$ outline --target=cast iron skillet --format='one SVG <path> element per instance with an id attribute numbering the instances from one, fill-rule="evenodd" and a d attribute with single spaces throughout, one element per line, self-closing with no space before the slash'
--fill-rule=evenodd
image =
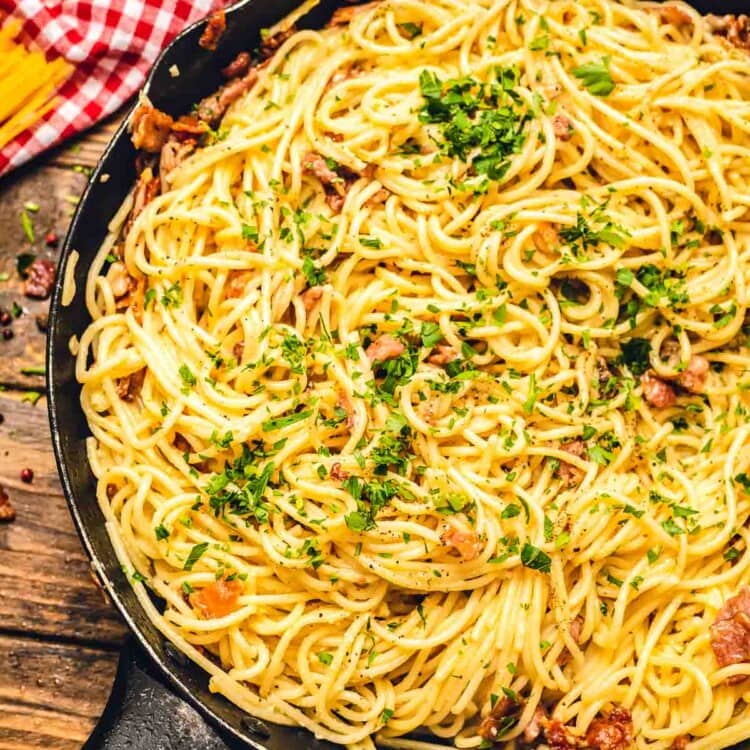
<path id="1" fill-rule="evenodd" d="M 207 675 L 167 642 L 147 619 L 112 549 L 95 496 L 95 482 L 87 462 L 84 441 L 89 433 L 79 402 L 80 390 L 74 375 L 74 361 L 67 346 L 72 334 L 80 336 L 89 322 L 84 301 L 84 287 L 89 266 L 105 235 L 108 223 L 136 179 L 133 147 L 124 125 L 118 129 L 95 170 L 81 200 L 65 240 L 51 304 L 47 357 L 49 412 L 54 449 L 63 489 L 92 567 L 134 636 L 122 653 L 114 690 L 101 722 L 85 746 L 86 750 L 217 750 L 249 747 L 258 750 L 335 750 L 332 744 L 318 741 L 306 731 L 270 724 L 249 716 L 221 696 L 209 693 Z M 206 52 L 197 43 L 205 22 L 199 22 L 182 33 L 160 56 L 144 88 L 155 106 L 175 116 L 189 111 L 193 104 L 216 89 L 223 82 L 219 72 L 238 52 L 258 47 L 261 29 L 270 27 L 300 5 L 300 0 L 243 0 L 227 11 L 227 27 L 216 53 Z M 72 249 L 81 255 L 75 271 L 76 292 L 73 302 L 65 308 L 61 305 L 62 279 Z M 319 29 L 345 0 L 324 0 L 298 24 L 304 27 Z M 724 13 L 747 11 L 750 0 L 694 0 L 693 5 L 703 12 Z M 181 73 L 176 79 L 168 71 L 175 64 Z M 99 178 L 108 173 L 106 183 Z"/>

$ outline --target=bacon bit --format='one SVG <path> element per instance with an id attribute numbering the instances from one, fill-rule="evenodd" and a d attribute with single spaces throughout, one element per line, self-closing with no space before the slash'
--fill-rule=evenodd
<path id="1" fill-rule="evenodd" d="M 353 64 L 346 67 L 337 69 L 330 78 L 327 83 L 325 89 L 327 91 L 339 84 L 361 75 L 362 70 L 357 64 Z M 339 135 L 338 140 L 343 140 L 343 135 Z"/>
<path id="2" fill-rule="evenodd" d="M 227 79 L 232 79 L 246 74 L 250 68 L 251 60 L 250 54 L 246 51 L 241 51 L 226 67 L 221 70 L 221 74 Z"/>
<path id="3" fill-rule="evenodd" d="M 215 51 L 218 45 L 218 41 L 224 32 L 226 27 L 225 11 L 221 8 L 210 16 L 201 36 L 198 43 L 203 48 L 210 51 Z"/>
<path id="4" fill-rule="evenodd" d="M 355 413 L 353 404 L 348 394 L 344 391 L 340 391 L 337 401 L 336 406 L 344 410 L 347 414 L 346 426 L 351 430 L 354 426 L 355 422 L 354 417 Z"/>
<path id="5" fill-rule="evenodd" d="M 341 184 L 343 181 L 339 174 L 328 166 L 326 159 L 319 154 L 311 151 L 305 154 L 302 160 L 302 165 L 304 170 L 318 178 L 325 187 L 334 186 L 340 193 L 342 190 Z"/>
<path id="6" fill-rule="evenodd" d="M 158 153 L 166 142 L 174 122 L 173 118 L 167 114 L 146 103 L 140 103 L 131 116 L 132 141 L 136 149 L 152 153 Z"/>
<path id="7" fill-rule="evenodd" d="M 302 166 L 304 171 L 314 176 L 322 183 L 326 196 L 326 201 L 330 208 L 336 213 L 340 212 L 344 204 L 346 195 L 351 186 L 361 177 L 373 177 L 375 165 L 367 165 L 361 176 L 342 165 L 338 165 L 335 170 L 330 168 L 324 157 L 315 152 L 311 151 L 303 155 Z"/>
<path id="8" fill-rule="evenodd" d="M 577 616 L 569 623 L 569 633 L 576 644 L 579 645 L 584 622 L 582 617 Z M 567 647 L 563 649 L 558 657 L 557 663 L 561 666 L 565 666 L 570 661 L 571 653 Z"/>
<path id="9" fill-rule="evenodd" d="M 9 523 L 15 520 L 16 516 L 16 512 L 4 487 L 0 487 L 0 523 Z"/>
<path id="10" fill-rule="evenodd" d="M 143 368 L 137 371 L 117 380 L 116 390 L 119 397 L 126 402 L 133 402 L 141 392 L 147 369 Z"/>
<path id="11" fill-rule="evenodd" d="M 687 747 L 690 741 L 690 735 L 679 735 L 674 741 L 671 746 L 670 750 L 686 750 Z"/>
<path id="12" fill-rule="evenodd" d="M 627 750 L 631 747 L 633 739 L 633 723 L 630 711 L 616 705 L 610 712 L 605 714 L 603 718 L 593 719 L 586 734 L 586 743 L 595 750 Z"/>
<path id="13" fill-rule="evenodd" d="M 179 140 L 192 139 L 197 136 L 207 133 L 209 129 L 207 124 L 194 115 L 183 115 L 176 121 L 172 127 L 172 134 L 176 136 Z"/>
<path id="14" fill-rule="evenodd" d="M 644 398 L 649 404 L 658 408 L 666 408 L 672 406 L 676 401 L 676 395 L 672 386 L 667 382 L 658 377 L 651 371 L 648 371 L 641 376 L 641 383 Z"/>
<path id="15" fill-rule="evenodd" d="M 123 262 L 117 261 L 111 264 L 106 277 L 115 298 L 115 308 L 118 312 L 132 307 L 136 318 L 140 323 L 142 315 L 142 310 L 145 288 L 145 278 L 136 279 L 129 275 Z"/>
<path id="16" fill-rule="evenodd" d="M 314 286 L 309 288 L 300 295 L 303 303 L 304 308 L 308 313 L 315 307 L 322 297 L 324 290 L 322 286 Z"/>
<path id="17" fill-rule="evenodd" d="M 524 729 L 523 734 L 523 742 L 530 744 L 537 740 L 542 732 L 544 727 L 548 720 L 547 712 L 544 707 L 540 705 L 536 708 L 532 717 Z"/>
<path id="18" fill-rule="evenodd" d="M 348 478 L 350 474 L 341 468 L 341 463 L 337 462 L 331 465 L 330 474 L 331 478 L 338 481 L 342 481 Z"/>
<path id="19" fill-rule="evenodd" d="M 450 518 L 443 526 L 444 529 L 441 534 L 440 541 L 444 545 L 457 550 L 463 561 L 469 562 L 475 560 L 481 552 L 484 546 L 477 533 L 455 518 Z"/>
<path id="20" fill-rule="evenodd" d="M 187 158 L 192 153 L 196 145 L 196 140 L 189 140 L 181 141 L 175 138 L 170 137 L 165 144 L 160 153 L 159 170 L 161 192 L 165 192 L 168 188 L 165 178 Z"/>
<path id="21" fill-rule="evenodd" d="M 692 393 L 699 394 L 703 393 L 704 391 L 706 377 L 710 367 L 709 361 L 704 357 L 700 355 L 693 355 L 686 369 L 678 376 L 677 381 L 679 385 Z"/>
<path id="22" fill-rule="evenodd" d="M 710 642 L 719 666 L 723 667 L 734 664 L 750 662 L 750 588 L 745 587 L 736 595 L 728 599 L 717 614 L 715 622 L 710 628 Z M 735 684 L 743 681 L 747 678 L 742 675 L 736 675 L 725 680 L 729 684 Z"/>
<path id="23" fill-rule="evenodd" d="M 505 695 L 496 702 L 487 717 L 484 718 L 480 724 L 478 732 L 480 737 L 491 742 L 495 742 L 498 738 L 499 732 L 508 723 L 502 720 L 521 712 L 524 703 L 516 702 Z"/>
<path id="24" fill-rule="evenodd" d="M 554 134 L 559 140 L 564 141 L 570 140 L 572 133 L 572 124 L 570 119 L 564 114 L 558 114 L 553 119 L 553 130 Z"/>
<path id="25" fill-rule="evenodd" d="M 546 222 L 541 222 L 532 238 L 533 243 L 538 251 L 548 253 L 553 252 L 559 245 L 559 236 L 557 231 L 554 226 Z"/>
<path id="26" fill-rule="evenodd" d="M 24 283 L 24 294 L 28 297 L 38 299 L 47 299 L 51 293 L 54 282 L 56 268 L 54 263 L 48 259 L 36 258 L 27 269 L 27 277 Z"/>
<path id="27" fill-rule="evenodd" d="M 375 206 L 383 203 L 390 197 L 391 193 L 388 189 L 384 188 L 380 188 L 373 196 L 366 201 L 365 205 L 369 207 Z"/>
<path id="28" fill-rule="evenodd" d="M 192 452 L 192 446 L 184 436 L 180 433 L 176 431 L 173 441 L 173 445 L 176 449 L 182 453 L 187 453 Z"/>
<path id="29" fill-rule="evenodd" d="M 190 595 L 190 603 L 199 610 L 206 619 L 223 617 L 237 610 L 238 600 L 244 589 L 242 582 L 236 579 L 228 580 L 223 578 L 210 584 L 199 591 Z"/>
<path id="30" fill-rule="evenodd" d="M 259 50 L 260 59 L 265 60 L 271 58 L 282 45 L 298 31 L 297 26 L 293 25 L 287 29 L 279 32 L 263 40 Z"/>
<path id="31" fill-rule="evenodd" d="M 384 334 L 379 337 L 368 346 L 366 350 L 366 354 L 370 362 L 383 362 L 398 357 L 406 351 L 405 345 L 400 341 L 389 334 Z"/>
<path id="32" fill-rule="evenodd" d="M 584 476 L 583 470 L 576 466 L 565 461 L 561 461 L 558 471 L 558 475 L 565 484 L 570 487 L 579 484 L 582 480 Z M 584 456 L 586 449 L 585 442 L 579 438 L 560 445 L 561 450 L 580 458 Z"/>
<path id="33" fill-rule="evenodd" d="M 580 745 L 578 739 L 569 733 L 569 729 L 558 720 L 554 720 L 549 722 L 545 729 L 545 734 L 550 750 L 576 750 Z"/>
<path id="34" fill-rule="evenodd" d="M 234 357 L 238 363 L 241 362 L 244 355 L 244 342 L 239 342 L 234 345 L 232 352 Z"/>
<path id="35" fill-rule="evenodd" d="M 112 292 L 115 299 L 121 298 L 131 291 L 133 279 L 128 273 L 125 264 L 117 260 L 111 264 L 105 277 L 109 283 Z"/>
<path id="36" fill-rule="evenodd" d="M 135 189 L 133 206 L 126 222 L 123 234 L 128 235 L 134 224 L 136 219 L 147 205 L 159 194 L 161 183 L 159 177 L 154 177 L 152 169 L 149 166 L 140 173 Z"/>
<path id="37" fill-rule="evenodd" d="M 379 3 L 371 2 L 366 4 L 341 7 L 336 9 L 325 28 L 348 25 L 358 13 L 374 7 Z"/>
<path id="38" fill-rule="evenodd" d="M 750 51 L 750 17 L 744 14 L 737 16 L 732 14 L 728 14 L 723 16 L 717 16 L 710 14 L 705 17 L 711 31 L 715 34 L 724 38 L 734 46 L 746 51 Z"/>
<path id="39" fill-rule="evenodd" d="M 219 121 L 231 104 L 252 88 L 258 77 L 258 71 L 256 67 L 251 67 L 246 75 L 228 82 L 215 92 L 199 102 L 197 109 L 197 115 L 200 120 L 211 125 Z"/>
<path id="40" fill-rule="evenodd" d="M 692 24 L 693 19 L 688 13 L 678 6 L 674 5 L 666 4 L 659 7 L 648 8 L 647 10 L 658 15 L 661 22 L 679 27 Z"/>
<path id="41" fill-rule="evenodd" d="M 445 344 L 439 344 L 434 348 L 432 353 L 427 357 L 427 362 L 440 366 L 443 366 L 458 359 L 460 355 L 452 346 Z"/>
<path id="42" fill-rule="evenodd" d="M 225 296 L 228 298 L 239 298 L 244 295 L 245 289 L 253 274 L 249 271 L 231 271 L 225 285 Z"/>

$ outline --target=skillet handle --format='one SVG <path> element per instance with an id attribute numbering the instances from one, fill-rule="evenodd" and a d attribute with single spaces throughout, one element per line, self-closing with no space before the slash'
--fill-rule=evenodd
<path id="1" fill-rule="evenodd" d="M 181 699 L 153 675 L 146 657 L 133 641 L 129 640 L 124 647 L 120 659 L 114 686 L 102 717 L 82 750 L 197 750 L 230 750 L 230 745 L 226 744 L 193 708 Z"/>

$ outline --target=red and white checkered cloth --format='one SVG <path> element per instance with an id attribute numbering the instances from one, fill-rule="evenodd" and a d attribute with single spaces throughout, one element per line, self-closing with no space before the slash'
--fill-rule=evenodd
<path id="1" fill-rule="evenodd" d="M 118 108 L 142 86 L 150 68 L 166 44 L 186 26 L 225 4 L 223 0 L 0 0 L 0 8 L 23 21 L 23 38 L 52 57 L 62 56 L 76 67 L 75 73 L 64 83 L 59 92 L 60 101 L 41 121 L 22 133 L 0 150 L 0 176 L 30 159 L 42 151 L 88 128 Z"/>

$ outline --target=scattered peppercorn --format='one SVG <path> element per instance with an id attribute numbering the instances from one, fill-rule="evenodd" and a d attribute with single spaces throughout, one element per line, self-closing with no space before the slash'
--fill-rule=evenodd
<path id="1" fill-rule="evenodd" d="M 12 321 L 12 317 L 10 313 L 6 310 L 2 310 L 0 313 L 0 325 L 5 326 L 10 325 Z"/>
<path id="2" fill-rule="evenodd" d="M 57 247 L 59 240 L 59 236 L 54 232 L 49 232 L 45 237 L 45 242 L 47 246 L 52 247 Z"/>
<path id="3" fill-rule="evenodd" d="M 10 328 L 4 328 L 2 331 L 2 336 L 5 341 L 12 339 L 14 336 L 13 330 Z"/>
<path id="4" fill-rule="evenodd" d="M 21 470 L 20 475 L 21 481 L 28 484 L 32 483 L 34 476 L 33 470 L 30 468 L 25 468 Z"/>

